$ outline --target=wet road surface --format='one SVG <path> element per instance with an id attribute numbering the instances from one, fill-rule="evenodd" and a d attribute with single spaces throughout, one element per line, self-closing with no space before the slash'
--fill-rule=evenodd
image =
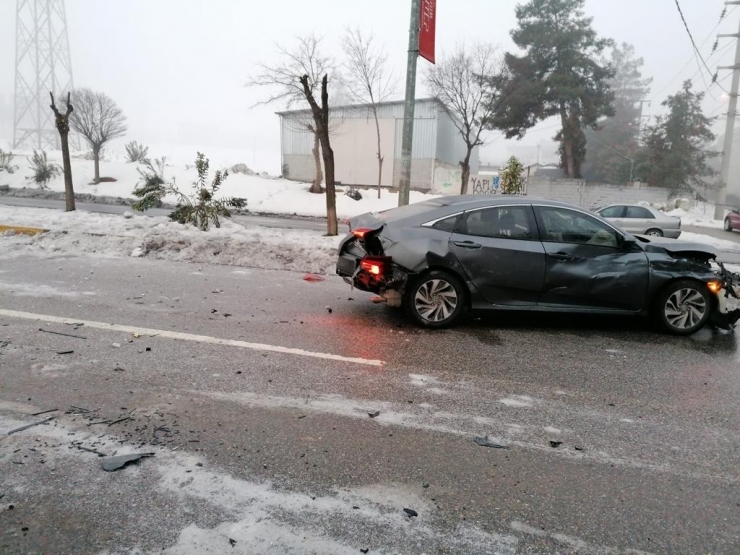
<path id="1" fill-rule="evenodd" d="M 50 260 L 22 258 L 0 260 L 0 532 L 1 553 L 360 553 L 609 553 L 737 553 L 740 549 L 740 351 L 735 334 L 705 330 L 687 339 L 655 334 L 643 320 L 500 314 L 471 317 L 458 329 L 435 332 L 420 330 L 396 310 L 370 304 L 367 296 L 332 278 L 320 283 L 305 282 L 302 274 L 136 260 L 62 257 Z M 154 456 L 112 474 L 102 470 L 97 452 L 106 455 L 150 451 Z M 7 431 L 51 416 L 52 421 L 7 436 Z M 502 448 L 478 446 L 475 437 L 485 437 Z"/>

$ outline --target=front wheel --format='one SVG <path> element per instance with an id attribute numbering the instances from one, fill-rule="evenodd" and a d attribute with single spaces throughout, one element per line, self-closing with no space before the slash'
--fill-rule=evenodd
<path id="1" fill-rule="evenodd" d="M 732 232 L 733 230 L 731 222 L 729 218 L 726 218 L 724 221 L 724 229 L 725 231 Z"/>
<path id="2" fill-rule="evenodd" d="M 713 309 L 709 290 L 705 284 L 689 280 L 681 280 L 666 287 L 657 297 L 654 309 L 657 322 L 668 332 L 675 335 L 691 335 L 703 327 L 710 317 Z"/>
<path id="3" fill-rule="evenodd" d="M 406 292 L 405 303 L 407 311 L 421 324 L 426 327 L 435 329 L 447 327 L 456 322 L 464 311 L 466 290 L 461 281 L 453 275 L 443 271 L 436 270 L 424 274 L 418 278 Z"/>

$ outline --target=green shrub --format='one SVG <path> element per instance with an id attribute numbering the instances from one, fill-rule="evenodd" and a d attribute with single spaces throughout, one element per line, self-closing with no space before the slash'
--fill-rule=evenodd
<path id="1" fill-rule="evenodd" d="M 142 180 L 140 186 L 132 193 L 140 200 L 133 205 L 134 210 L 144 211 L 157 205 L 169 194 L 177 197 L 178 201 L 177 207 L 169 216 L 171 220 L 184 224 L 191 224 L 206 232 L 212 223 L 215 227 L 220 228 L 220 218 L 232 216 L 230 209 L 241 209 L 247 206 L 247 200 L 243 198 L 232 197 L 217 199 L 216 195 L 221 186 L 228 176 L 228 171 L 217 171 L 211 183 L 207 183 L 209 168 L 209 161 L 202 153 L 198 153 L 195 165 L 198 172 L 198 180 L 193 183 L 193 191 L 189 194 L 182 193 L 173 181 L 169 183 L 165 181 L 163 173 L 164 163 L 159 164 L 159 172 L 148 160 L 144 171 L 139 170 Z"/>
<path id="2" fill-rule="evenodd" d="M 47 189 L 49 181 L 62 173 L 61 167 L 55 163 L 49 162 L 45 151 L 39 151 L 33 150 L 33 156 L 27 159 L 29 166 L 33 173 L 28 179 L 32 180 L 42 189 Z"/>

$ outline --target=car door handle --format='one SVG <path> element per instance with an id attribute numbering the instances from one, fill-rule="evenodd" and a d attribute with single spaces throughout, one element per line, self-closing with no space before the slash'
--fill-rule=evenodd
<path id="1" fill-rule="evenodd" d="M 576 257 L 566 253 L 562 252 L 558 252 L 556 253 L 549 253 L 549 256 L 557 260 L 568 261 L 576 260 Z"/>
<path id="2" fill-rule="evenodd" d="M 462 248 L 471 249 L 479 249 L 483 246 L 481 244 L 475 243 L 471 241 L 465 241 L 461 242 L 454 242 L 455 245 Z"/>

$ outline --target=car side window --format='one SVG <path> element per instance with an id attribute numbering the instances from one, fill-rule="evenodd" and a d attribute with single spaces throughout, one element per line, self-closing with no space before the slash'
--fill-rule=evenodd
<path id="1" fill-rule="evenodd" d="M 454 232 L 455 228 L 460 217 L 460 215 L 455 215 L 436 222 L 431 228 L 450 233 Z"/>
<path id="2" fill-rule="evenodd" d="M 532 240 L 532 235 L 530 225 L 529 212 L 530 208 L 521 206 L 498 207 L 468 212 L 458 231 L 463 234 L 481 237 L 524 240 Z"/>
<path id="3" fill-rule="evenodd" d="M 543 226 L 543 242 L 549 242 L 593 245 L 611 247 L 617 247 L 619 243 L 619 234 L 613 229 L 602 222 L 587 215 L 571 210 L 563 208 L 541 207 L 539 211 Z"/>
<path id="4" fill-rule="evenodd" d="M 650 211 L 643 207 L 633 206 L 628 206 L 626 213 L 626 218 L 640 219 L 653 219 L 654 217 Z"/>
<path id="5" fill-rule="evenodd" d="M 613 206 L 603 209 L 600 213 L 601 217 L 606 218 L 621 218 L 624 211 L 624 206 Z"/>

